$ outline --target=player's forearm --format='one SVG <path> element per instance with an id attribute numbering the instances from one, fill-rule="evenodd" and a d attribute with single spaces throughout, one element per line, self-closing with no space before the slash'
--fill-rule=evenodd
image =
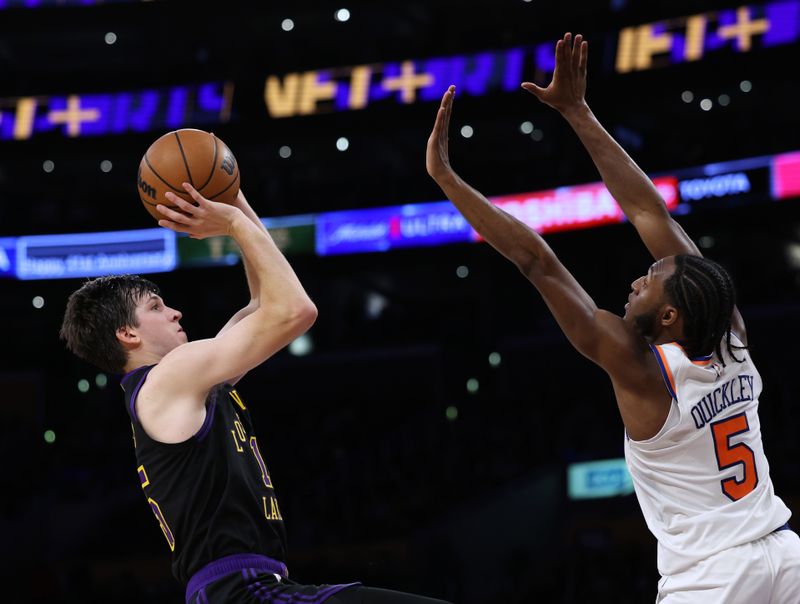
<path id="1" fill-rule="evenodd" d="M 540 236 L 524 224 L 488 201 L 483 195 L 451 171 L 443 176 L 437 177 L 436 182 L 459 211 L 480 235 L 501 254 L 516 265 L 523 273 L 528 274 L 532 266 L 547 255 L 552 253 L 549 247 Z"/>
<path id="2" fill-rule="evenodd" d="M 279 312 L 300 312 L 313 305 L 289 263 L 277 247 L 264 227 L 257 225 L 246 215 L 242 213 L 231 222 L 231 235 L 239 246 L 246 263 L 249 278 L 258 285 L 256 296 L 262 306 L 267 306 Z"/>
<path id="3" fill-rule="evenodd" d="M 566 111 L 562 114 L 576 133 L 591 157 L 611 195 L 615 198 L 628 219 L 634 221 L 638 213 L 665 212 L 665 206 L 662 198 L 650 179 L 626 152 L 603 127 L 585 103 Z"/>
<path id="4" fill-rule="evenodd" d="M 243 254 L 242 257 L 251 298 L 251 307 L 258 305 L 259 295 L 259 288 L 260 286 L 258 276 L 247 256 Z M 240 193 L 234 205 L 240 209 L 257 227 L 267 233 L 267 231 L 260 219 L 241 193 Z"/>

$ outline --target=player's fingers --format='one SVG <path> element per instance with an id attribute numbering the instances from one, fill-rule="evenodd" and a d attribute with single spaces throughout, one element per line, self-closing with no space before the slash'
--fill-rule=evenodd
<path id="1" fill-rule="evenodd" d="M 521 87 L 538 98 L 539 98 L 541 94 L 545 92 L 545 89 L 540 87 L 535 84 L 531 82 L 522 82 Z"/>
<path id="2" fill-rule="evenodd" d="M 176 232 L 188 232 L 188 228 L 184 225 L 168 220 L 164 219 L 158 220 L 158 225 L 167 228 Z"/>
<path id="3" fill-rule="evenodd" d="M 450 85 L 447 90 L 443 94 L 442 99 L 440 105 L 441 108 L 446 108 L 451 101 L 455 90 L 455 85 Z"/>
<path id="4" fill-rule="evenodd" d="M 442 107 L 444 110 L 444 121 L 447 125 L 450 121 L 450 114 L 453 110 L 453 97 L 456 92 L 456 86 L 450 85 L 442 98 Z"/>
<path id="5" fill-rule="evenodd" d="M 444 104 L 445 110 L 444 120 L 445 126 L 445 134 L 447 134 L 449 130 L 449 125 L 451 117 L 452 111 L 453 102 L 455 93 L 455 86 L 451 85 L 448 90 L 445 94 L 445 100 Z"/>
<path id="6" fill-rule="evenodd" d="M 170 201 L 182 211 L 186 214 L 193 215 L 197 210 L 197 206 L 173 193 L 168 191 L 165 195 L 169 201 Z"/>
<path id="7" fill-rule="evenodd" d="M 581 44 L 580 50 L 579 69 L 581 73 L 585 75 L 587 69 L 588 57 L 588 42 L 584 40 Z"/>
<path id="8" fill-rule="evenodd" d="M 434 126 L 434 134 L 438 137 L 444 129 L 444 125 L 446 113 L 446 109 L 444 107 L 440 107 L 437 113 Z"/>
<path id="9" fill-rule="evenodd" d="M 198 205 L 202 202 L 205 202 L 206 200 L 201 194 L 197 192 L 195 188 L 188 182 L 184 182 L 182 185 L 183 187 L 195 201 Z"/>
<path id="10" fill-rule="evenodd" d="M 577 34 L 574 39 L 574 43 L 571 52 L 571 58 L 572 68 L 576 71 L 579 67 L 580 57 L 583 38 L 582 34 Z"/>
<path id="11" fill-rule="evenodd" d="M 556 46 L 555 56 L 556 62 L 556 69 L 558 69 L 563 63 L 565 59 L 565 52 L 566 44 L 564 39 L 557 41 Z"/>
<path id="12" fill-rule="evenodd" d="M 162 204 L 157 204 L 156 207 L 157 211 L 172 222 L 181 223 L 185 224 L 190 217 L 183 213 Z"/>

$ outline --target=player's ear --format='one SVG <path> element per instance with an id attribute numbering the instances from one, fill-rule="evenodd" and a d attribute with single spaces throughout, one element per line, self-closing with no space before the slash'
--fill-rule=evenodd
<path id="1" fill-rule="evenodd" d="M 676 323 L 678 319 L 679 315 L 678 310 L 672 305 L 667 304 L 662 307 L 660 315 L 660 320 L 662 327 L 668 327 Z"/>
<path id="2" fill-rule="evenodd" d="M 117 329 L 115 334 L 118 341 L 125 345 L 133 346 L 139 343 L 140 337 L 134 328 L 130 326 L 124 326 Z"/>

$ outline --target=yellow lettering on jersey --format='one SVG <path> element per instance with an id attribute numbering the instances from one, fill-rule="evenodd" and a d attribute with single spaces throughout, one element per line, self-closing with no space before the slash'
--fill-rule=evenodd
<path id="1" fill-rule="evenodd" d="M 141 486 L 143 489 L 150 484 L 147 474 L 143 465 L 140 465 L 137 469 L 140 478 Z"/>
<path id="2" fill-rule="evenodd" d="M 238 413 L 235 413 L 234 427 L 235 429 L 231 430 L 232 435 L 237 452 L 241 453 L 245 450 L 240 446 L 246 442 L 246 433 L 238 415 Z"/>
<path id="3" fill-rule="evenodd" d="M 267 502 L 268 497 L 264 496 L 263 495 L 262 499 L 264 510 L 264 515 L 267 520 L 282 520 L 282 519 L 276 498 L 272 496 L 269 496 L 269 507 L 268 509 Z"/>
<path id="4" fill-rule="evenodd" d="M 175 547 L 175 538 L 170 528 L 167 523 L 158 503 L 151 498 L 148 498 L 148 502 L 152 510 L 167 541 L 171 551 L 174 551 Z"/>
<path id="5" fill-rule="evenodd" d="M 237 440 L 236 434 L 235 430 L 231 430 L 232 435 L 237 452 L 243 453 L 243 449 Z"/>
<path id="6" fill-rule="evenodd" d="M 234 389 L 229 392 L 229 394 L 234 401 L 242 410 L 246 410 L 246 408 L 240 396 L 236 390 Z"/>
<path id="7" fill-rule="evenodd" d="M 246 442 L 246 433 L 241 422 L 237 419 L 234 423 L 235 428 L 239 438 L 242 442 Z"/>

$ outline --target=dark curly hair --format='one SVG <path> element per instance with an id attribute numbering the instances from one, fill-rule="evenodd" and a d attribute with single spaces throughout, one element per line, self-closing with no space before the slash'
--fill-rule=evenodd
<path id="1" fill-rule="evenodd" d="M 137 327 L 138 323 L 135 312 L 137 304 L 144 295 L 151 293 L 159 295 L 159 289 L 154 283 L 137 275 L 102 276 L 87 282 L 69 296 L 59 336 L 66 342 L 67 348 L 76 355 L 105 371 L 113 373 L 123 373 L 127 358 L 127 353 L 116 337 L 117 329 L 127 326 Z"/>
<path id="2" fill-rule="evenodd" d="M 734 349 L 741 350 L 748 347 L 731 345 L 731 320 L 736 301 L 732 279 L 724 267 L 718 263 L 702 256 L 686 255 L 676 255 L 675 260 L 675 272 L 664 282 L 664 290 L 684 318 L 684 339 L 681 343 L 689 357 L 698 357 L 715 352 L 724 365 L 724 360 L 721 353 L 721 344 L 724 336 L 728 352 L 735 361 L 743 362 L 734 355 Z"/>

